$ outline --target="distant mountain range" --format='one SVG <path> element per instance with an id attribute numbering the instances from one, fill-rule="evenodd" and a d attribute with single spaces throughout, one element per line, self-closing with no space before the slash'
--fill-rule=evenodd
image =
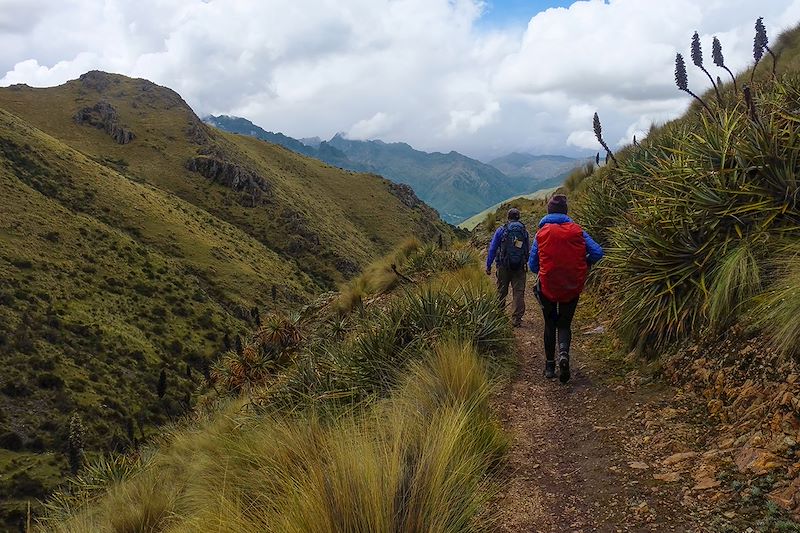
<path id="1" fill-rule="evenodd" d="M 511 178 L 521 180 L 538 180 L 542 181 L 549 180 L 555 177 L 561 177 L 573 169 L 581 161 L 569 157 L 557 155 L 536 155 L 514 152 L 504 156 L 491 160 L 488 164 L 496 168 Z"/>
<path id="2" fill-rule="evenodd" d="M 339 133 L 327 142 L 317 137 L 298 140 L 280 133 L 267 131 L 244 118 L 223 115 L 205 117 L 206 122 L 224 131 L 252 136 L 335 166 L 354 171 L 378 174 L 395 182 L 410 185 L 421 199 L 439 211 L 443 219 L 453 224 L 457 224 L 507 198 L 559 185 L 580 160 L 562 156 L 539 156 L 515 153 L 496 159 L 487 164 L 453 151 L 446 154 L 437 152 L 432 153 L 416 150 L 406 143 L 387 143 L 376 140 L 367 141 L 351 140 Z"/>

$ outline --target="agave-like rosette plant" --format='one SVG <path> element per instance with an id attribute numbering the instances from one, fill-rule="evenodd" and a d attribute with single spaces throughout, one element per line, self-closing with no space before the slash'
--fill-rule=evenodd
<path id="1" fill-rule="evenodd" d="M 699 127 L 669 132 L 670 146 L 641 148 L 641 160 L 624 160 L 616 171 L 629 190 L 624 207 L 606 208 L 605 220 L 612 220 L 603 269 L 612 285 L 609 291 L 620 311 L 616 321 L 624 338 L 632 345 L 658 347 L 686 337 L 709 327 L 723 327 L 738 317 L 747 307 L 746 303 L 770 283 L 769 272 L 760 268 L 774 243 L 789 239 L 800 230 L 800 120 L 784 111 L 800 94 L 800 87 L 787 81 L 759 102 L 760 123 L 753 122 L 745 105 L 720 110 L 716 120 L 702 115 Z M 785 322 L 765 327 L 774 328 L 784 345 L 794 326 L 787 306 L 773 315 Z M 598 217 L 589 209 L 588 230 L 593 231 Z M 591 208 L 596 210 L 602 196 L 594 195 Z"/>

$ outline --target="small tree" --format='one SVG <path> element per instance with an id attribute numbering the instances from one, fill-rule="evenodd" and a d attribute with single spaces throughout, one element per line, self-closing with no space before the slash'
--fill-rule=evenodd
<path id="1" fill-rule="evenodd" d="M 77 474 L 83 464 L 84 456 L 84 430 L 80 416 L 74 412 L 69 422 L 68 449 L 68 460 L 72 474 Z"/>
<path id="2" fill-rule="evenodd" d="M 167 377 L 166 370 L 162 369 L 160 373 L 158 382 L 157 387 L 157 394 L 160 400 L 163 398 L 166 392 L 167 386 Z"/>

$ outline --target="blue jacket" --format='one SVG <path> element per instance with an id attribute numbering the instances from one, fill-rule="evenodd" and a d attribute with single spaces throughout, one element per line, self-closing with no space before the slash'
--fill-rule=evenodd
<path id="1" fill-rule="evenodd" d="M 603 258 L 604 254 L 602 247 L 596 242 L 584 231 L 583 236 L 586 244 L 587 256 L 587 264 L 593 265 Z M 564 224 L 572 221 L 566 214 L 549 214 L 542 218 L 539 224 L 539 229 L 548 224 Z M 528 264 L 530 271 L 535 273 L 539 273 L 539 257 L 538 242 L 535 236 L 529 256 Z"/>
<path id="2" fill-rule="evenodd" d="M 497 256 L 505 231 L 505 225 L 498 228 L 495 233 L 490 244 L 487 259 L 486 265 L 486 269 L 489 270 L 496 259 L 499 260 Z M 526 232 L 527 235 L 527 229 Z"/>

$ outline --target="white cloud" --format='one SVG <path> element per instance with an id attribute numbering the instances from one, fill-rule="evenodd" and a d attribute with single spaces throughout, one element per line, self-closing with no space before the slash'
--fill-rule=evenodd
<path id="1" fill-rule="evenodd" d="M 389 114 L 382 112 L 378 112 L 370 118 L 359 121 L 350 128 L 347 133 L 347 138 L 358 140 L 367 140 L 379 137 L 387 133 L 395 121 L 395 117 Z"/>
<path id="2" fill-rule="evenodd" d="M 594 133 L 590 130 L 581 130 L 577 131 L 574 131 L 569 134 L 566 141 L 568 145 L 587 150 L 594 150 L 595 148 L 599 149 L 599 145 Z"/>
<path id="3" fill-rule="evenodd" d="M 454 110 L 450 111 L 450 122 L 446 129 L 448 136 L 457 136 L 463 132 L 467 132 L 473 134 L 485 126 L 492 122 L 495 117 L 500 110 L 500 105 L 497 101 L 492 101 L 483 106 L 481 110 L 473 110 L 469 109 L 463 110 Z"/>
<path id="4" fill-rule="evenodd" d="M 675 52 L 687 53 L 692 31 L 699 30 L 708 60 L 712 35 L 722 39 L 727 63 L 736 70 L 750 64 L 753 21 L 763 15 L 771 36 L 800 21 L 800 0 L 773 0 L 757 3 L 747 0 L 579 0 L 567 8 L 549 9 L 531 18 L 526 30 L 488 30 L 478 23 L 485 3 L 480 0 L 240 0 L 233 2 L 217 0 L 0 0 L 0 86 L 18 82 L 39 86 L 56 85 L 94 68 L 148 78 L 179 91 L 197 111 L 243 115 L 266 128 L 297 136 L 328 136 L 345 129 L 352 137 L 406 141 L 422 149 L 448 151 L 453 148 L 477 156 L 498 155 L 515 149 L 542 152 L 596 151 L 598 147 L 589 130 L 592 113 L 599 111 L 607 138 L 625 140 L 681 113 L 690 102 L 674 88 L 672 71 Z M 700 92 L 709 82 L 692 68 L 690 83 Z"/>

